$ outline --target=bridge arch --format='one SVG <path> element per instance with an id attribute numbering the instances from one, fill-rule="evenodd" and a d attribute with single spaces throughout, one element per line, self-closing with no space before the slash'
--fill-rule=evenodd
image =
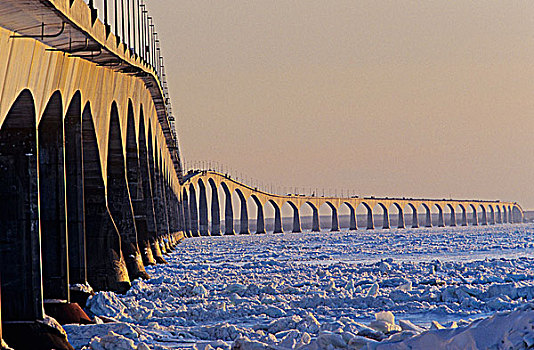
<path id="1" fill-rule="evenodd" d="M 444 207 L 441 205 L 435 202 L 433 206 L 437 209 L 438 223 L 438 227 L 445 227 L 445 222 Z"/>
<path id="2" fill-rule="evenodd" d="M 212 177 L 208 178 L 208 183 L 211 189 L 211 211 L 210 209 L 211 216 L 211 230 L 210 234 L 213 236 L 221 236 L 221 228 L 220 209 L 219 194 L 217 185 Z"/>
<path id="3" fill-rule="evenodd" d="M 467 207 L 460 203 L 456 205 L 459 207 L 461 211 L 461 216 L 460 225 L 462 226 L 466 226 L 468 225 L 467 216 Z"/>
<path id="4" fill-rule="evenodd" d="M 302 232 L 301 222 L 300 215 L 300 211 L 296 204 L 294 204 L 292 200 L 288 200 L 286 203 L 292 208 L 293 212 L 292 232 L 294 233 L 298 233 Z"/>
<path id="5" fill-rule="evenodd" d="M 393 206 L 397 209 L 397 228 L 402 229 L 403 229 L 406 227 L 405 222 L 404 207 L 400 204 L 397 202 L 393 202 Z"/>
<path id="6" fill-rule="evenodd" d="M 474 203 L 470 203 L 468 207 L 470 208 L 472 212 L 472 216 L 471 223 L 473 226 L 478 226 L 479 224 L 479 220 L 477 211 L 478 203 L 476 206 Z"/>
<path id="7" fill-rule="evenodd" d="M 270 203 L 274 210 L 274 224 L 273 233 L 283 233 L 282 221 L 281 216 L 281 209 L 279 205 L 272 199 L 269 199 L 268 202 Z"/>
<path id="8" fill-rule="evenodd" d="M 411 208 L 412 214 L 411 224 L 411 228 L 419 228 L 418 210 L 414 204 L 408 201 L 407 206 Z"/>
<path id="9" fill-rule="evenodd" d="M 194 184 L 190 184 L 188 193 L 189 195 L 189 199 L 190 221 L 191 223 L 190 230 L 193 237 L 199 237 L 199 227 L 198 212 L 198 208 L 196 190 Z"/>
<path id="10" fill-rule="evenodd" d="M 457 226 L 456 210 L 456 206 L 448 202 L 446 206 L 449 208 L 450 217 L 449 215 L 449 226 L 453 227 Z"/>
<path id="11" fill-rule="evenodd" d="M 361 202 L 361 204 L 367 211 L 367 222 L 366 226 L 368 230 L 374 229 L 374 219 L 373 210 L 369 204 L 365 202 Z"/>
<path id="12" fill-rule="evenodd" d="M 199 226 L 200 236 L 209 236 L 209 215 L 208 211 L 207 188 L 202 179 L 198 179 L 197 185 L 198 187 L 198 204 Z"/>
<path id="13" fill-rule="evenodd" d="M 382 202 L 377 202 L 373 208 L 373 213 L 377 215 L 381 215 L 375 209 L 379 208 L 382 215 L 382 229 L 389 229 L 391 228 L 390 223 L 389 209 L 387 205 Z"/>
<path id="14" fill-rule="evenodd" d="M 425 213 L 425 227 L 427 227 L 428 228 L 433 226 L 432 219 L 432 215 L 431 206 L 424 202 L 423 202 L 419 205 L 424 209 Z"/>
<path id="15" fill-rule="evenodd" d="M 331 232 L 335 232 L 339 231 L 339 224 L 338 211 L 335 205 L 330 201 L 325 201 L 321 206 L 322 208 L 325 204 L 329 207 L 331 216 L 331 220 L 330 229 Z M 319 211 L 320 213 L 320 209 L 319 207 Z"/>

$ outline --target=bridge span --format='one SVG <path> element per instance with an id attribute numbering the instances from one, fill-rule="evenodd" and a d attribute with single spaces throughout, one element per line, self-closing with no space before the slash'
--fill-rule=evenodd
<path id="1" fill-rule="evenodd" d="M 2 0 L 0 4 L 0 239 L 1 311 L 4 338 L 16 349 L 65 348 L 37 336 L 45 314 L 56 316 L 59 306 L 74 301 L 84 302 L 77 286 L 90 284 L 95 290 L 127 291 L 132 279 L 148 277 L 144 265 L 165 262 L 164 253 L 184 237 L 178 219 L 182 176 L 173 116 L 166 85 L 164 65 L 155 28 L 142 0 L 113 1 L 51 0 Z"/>
<path id="2" fill-rule="evenodd" d="M 519 203 L 484 200 L 468 200 L 446 199 L 351 197 L 347 198 L 273 194 L 258 190 L 235 180 L 227 175 L 212 171 L 194 171 L 186 176 L 182 191 L 184 231 L 187 236 L 229 235 L 234 234 L 234 221 L 236 217 L 233 208 L 233 198 L 239 198 L 240 210 L 238 218 L 240 225 L 239 234 L 250 234 L 248 199 L 252 198 L 256 208 L 256 234 L 266 233 L 264 210 L 266 205 L 271 206 L 274 212 L 274 233 L 283 233 L 281 208 L 287 203 L 293 211 L 292 232 L 301 232 L 301 210 L 303 206 L 309 206 L 312 212 L 312 232 L 319 232 L 321 228 L 319 208 L 325 204 L 330 208 L 331 216 L 330 226 L 331 231 L 340 231 L 338 212 L 343 205 L 349 209 L 350 223 L 348 229 L 353 230 L 358 229 L 356 211 L 359 206 L 366 209 L 365 229 L 375 229 L 375 212 L 379 206 L 382 212 L 382 228 L 390 229 L 390 212 L 393 207 L 397 210 L 397 228 L 406 228 L 405 211 L 411 212 L 411 228 L 439 226 L 491 225 L 505 223 L 523 223 L 523 211 Z M 221 202 L 224 202 L 224 232 L 221 232 Z M 207 186 L 211 188 L 211 205 L 208 209 Z M 437 222 L 433 222 L 433 212 L 437 213 Z M 419 220 L 421 211 L 424 215 L 424 220 Z M 219 192 L 223 193 L 224 199 L 220 198 Z"/>

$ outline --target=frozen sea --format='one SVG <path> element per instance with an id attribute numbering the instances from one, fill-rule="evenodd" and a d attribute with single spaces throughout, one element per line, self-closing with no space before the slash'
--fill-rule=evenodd
<path id="1" fill-rule="evenodd" d="M 191 238 L 184 241 L 166 258 L 170 264 L 146 267 L 152 279 L 134 281 L 131 290 L 124 296 L 109 292 L 97 293 L 85 307 L 90 315 L 111 322 L 86 326 L 69 325 L 64 327 L 72 344 L 78 349 L 174 349 L 186 348 L 209 349 L 262 349 L 321 349 L 375 347 L 393 340 L 409 339 L 430 329 L 444 328 L 451 332 L 464 327 L 473 334 L 478 319 L 491 316 L 498 312 L 524 317 L 534 313 L 525 311 L 508 312 L 528 305 L 534 298 L 534 224 L 501 225 L 435 228 L 342 231 L 338 232 L 298 233 Z M 527 345 L 531 336 L 534 346 L 534 331 L 519 334 L 516 341 Z M 493 318 L 483 324 L 493 324 Z"/>

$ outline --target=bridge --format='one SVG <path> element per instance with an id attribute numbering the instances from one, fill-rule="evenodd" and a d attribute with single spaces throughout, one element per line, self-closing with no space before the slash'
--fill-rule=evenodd
<path id="1" fill-rule="evenodd" d="M 1 317 L 0 338 L 17 349 L 70 349 L 63 336 L 43 322 L 47 315 L 55 317 L 60 323 L 88 321 L 75 303 L 84 303 L 90 293 L 87 285 L 98 291 L 126 292 L 134 278 L 149 278 L 144 266 L 165 262 L 165 254 L 186 237 L 222 234 L 218 190 L 212 191 L 211 208 L 208 212 L 207 187 L 221 189 L 225 193 L 224 234 L 234 234 L 232 200 L 236 194 L 242 204 L 240 212 L 240 233 L 249 233 L 247 199 L 252 198 L 257 205 L 256 234 L 265 232 L 264 206 L 271 205 L 275 212 L 275 232 L 282 232 L 281 208 L 287 203 L 294 210 L 292 232 L 301 232 L 300 209 L 307 204 L 313 211 L 313 231 L 320 231 L 318 209 L 325 204 L 331 208 L 331 230 L 339 230 L 337 211 L 345 204 L 350 210 L 350 229 L 357 229 L 356 210 L 360 205 L 368 209 L 366 228 L 374 228 L 373 212 L 377 206 L 383 209 L 383 227 L 389 227 L 389 210 L 393 206 L 399 209 L 398 227 L 404 227 L 404 210 L 409 207 L 413 214 L 412 226 L 418 226 L 418 209 L 426 210 L 425 226 L 433 225 L 431 208 L 439 210 L 437 225 L 446 225 L 445 210 L 450 210 L 449 225 L 456 225 L 456 209 L 463 213 L 459 224 L 467 224 L 467 210 L 473 210 L 473 222 L 484 224 L 522 221 L 522 208 L 511 202 L 381 198 L 328 198 L 269 194 L 238 182 L 221 173 L 206 171 L 183 175 L 173 115 L 166 82 L 165 67 L 155 26 L 142 0 L 3 0 L 0 4 L 0 265 Z"/>
<path id="2" fill-rule="evenodd" d="M 321 232 L 319 208 L 326 204 L 331 211 L 330 231 L 340 231 L 338 214 L 340 207 L 345 206 L 349 209 L 349 230 L 358 230 L 356 211 L 359 206 L 365 208 L 366 216 L 365 229 L 375 229 L 375 212 L 379 207 L 382 212 L 382 229 L 390 229 L 390 211 L 393 206 L 397 211 L 397 228 L 406 228 L 405 211 L 411 211 L 411 228 L 439 226 L 446 226 L 488 225 L 523 222 L 523 210 L 518 203 L 510 202 L 475 200 L 401 198 L 350 197 L 348 198 L 295 195 L 279 195 L 265 192 L 239 182 L 228 175 L 208 170 L 190 172 L 185 178 L 182 193 L 184 232 L 188 237 L 228 235 L 235 234 L 234 225 L 235 217 L 233 207 L 233 198 L 238 198 L 240 208 L 239 223 L 239 234 L 249 234 L 249 210 L 248 200 L 252 198 L 256 211 L 256 234 L 266 233 L 264 209 L 267 204 L 274 210 L 274 224 L 273 233 L 283 233 L 281 208 L 287 203 L 293 212 L 291 233 L 302 232 L 301 221 L 301 208 L 306 205 L 312 210 L 312 232 Z M 220 192 L 224 197 L 224 232 L 221 232 L 220 201 Z M 208 209 L 207 186 L 211 189 L 211 205 Z M 437 213 L 437 222 L 433 222 L 432 210 Z M 421 210 L 424 214 L 424 222 L 419 222 Z M 469 209 L 470 213 L 471 220 L 467 220 Z M 449 215 L 444 214 L 448 209 Z"/>

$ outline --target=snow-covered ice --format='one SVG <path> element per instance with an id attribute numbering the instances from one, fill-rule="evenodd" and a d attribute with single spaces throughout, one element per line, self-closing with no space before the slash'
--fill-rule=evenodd
<path id="1" fill-rule="evenodd" d="M 454 348 L 483 348 L 490 345 L 501 348 L 534 346 L 534 293 L 534 224 L 468 227 L 330 232 L 293 234 L 210 237 L 187 239 L 166 258 L 170 264 L 146 267 L 152 278 L 146 281 L 136 280 L 126 295 L 104 292 L 98 293 L 88 301 L 86 309 L 91 315 L 110 322 L 87 326 L 72 325 L 65 326 L 70 342 L 78 349 L 176 349 L 180 348 L 215 349 L 305 349 L 364 348 L 393 349 L 426 348 L 430 343 L 436 349 L 452 343 Z"/>

